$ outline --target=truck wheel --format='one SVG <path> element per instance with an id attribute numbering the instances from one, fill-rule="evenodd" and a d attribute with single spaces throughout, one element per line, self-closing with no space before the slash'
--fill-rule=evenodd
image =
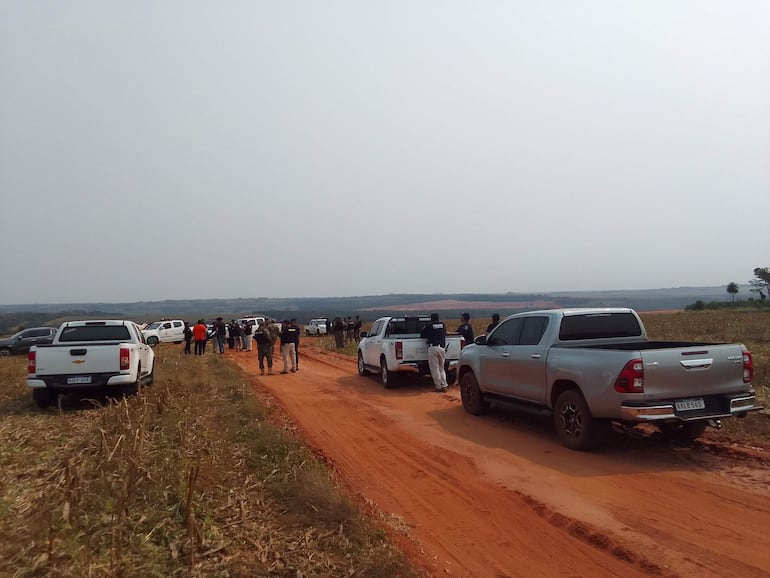
<path id="1" fill-rule="evenodd" d="M 480 389 L 475 375 L 471 372 L 467 372 L 462 377 L 460 383 L 460 390 L 462 403 L 465 410 L 472 415 L 481 415 L 488 412 L 490 405 L 484 398 L 483 394 Z"/>
<path id="2" fill-rule="evenodd" d="M 680 442 L 691 442 L 701 436 L 704 432 L 707 426 L 707 421 L 691 421 L 687 422 L 664 422 L 657 425 L 664 436 L 669 439 Z"/>
<path id="3" fill-rule="evenodd" d="M 384 355 L 381 359 L 381 381 L 384 387 L 388 389 L 394 388 L 396 385 L 396 375 L 389 371 L 387 367 L 387 363 Z"/>
<path id="4" fill-rule="evenodd" d="M 40 408 L 43 409 L 53 404 L 56 400 L 58 396 L 57 392 L 52 391 L 47 389 L 33 389 L 32 394 L 34 403 Z"/>
<path id="5" fill-rule="evenodd" d="M 158 338 L 154 336 L 150 336 L 152 337 L 147 338 L 147 344 L 152 347 L 156 346 L 159 342 Z"/>
<path id="6" fill-rule="evenodd" d="M 0 357 L 7 357 L 11 356 L 11 350 L 7 348 L 3 348 L 1 349 L 0 350 Z"/>
<path id="7" fill-rule="evenodd" d="M 359 350 L 357 358 L 357 364 L 358 374 L 362 376 L 368 375 L 370 372 L 366 368 L 363 358 L 362 354 Z"/>
<path id="8" fill-rule="evenodd" d="M 580 391 L 573 389 L 562 392 L 558 397 L 554 409 L 554 419 L 556 431 L 561 442 L 568 448 L 583 451 L 593 449 L 599 446 L 605 436 L 609 431 L 610 422 L 605 420 L 598 420 L 592 416 L 585 400 Z"/>

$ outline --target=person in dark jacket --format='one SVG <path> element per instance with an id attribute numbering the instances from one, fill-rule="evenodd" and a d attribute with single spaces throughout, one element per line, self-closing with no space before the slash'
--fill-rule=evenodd
<path id="1" fill-rule="evenodd" d="M 184 321 L 184 327 L 183 332 L 185 345 L 184 350 L 184 354 L 192 354 L 191 348 L 191 344 L 193 340 L 193 334 L 192 329 L 187 321 Z"/>
<path id="2" fill-rule="evenodd" d="M 488 334 L 499 324 L 500 320 L 500 316 L 497 312 L 492 315 L 492 322 L 487 326 L 486 333 Z"/>
<path id="3" fill-rule="evenodd" d="M 430 318 L 431 320 L 429 324 L 425 326 L 421 332 L 421 337 L 426 339 L 428 347 L 428 363 L 436 392 L 447 392 L 448 385 L 445 367 L 446 351 L 446 328 L 443 322 L 440 322 L 438 313 L 433 313 Z"/>
<path id="4" fill-rule="evenodd" d="M 298 326 L 291 324 L 288 320 L 284 320 L 282 324 L 281 337 L 281 351 L 283 362 L 283 368 L 281 373 L 284 374 L 297 371 L 296 358 L 296 347 L 299 341 L 299 331 Z"/>
<path id="5" fill-rule="evenodd" d="M 470 315 L 466 312 L 461 315 L 461 323 L 458 327 L 456 331 L 459 334 L 465 339 L 465 344 L 468 345 L 473 343 L 474 337 L 474 332 L 472 327 L 470 324 Z"/>
<path id="6" fill-rule="evenodd" d="M 254 331 L 253 338 L 257 345 L 257 351 L 260 370 L 260 375 L 265 375 L 265 360 L 267 364 L 268 375 L 273 375 L 273 346 L 275 338 L 266 320 L 261 320 L 259 324 Z"/>

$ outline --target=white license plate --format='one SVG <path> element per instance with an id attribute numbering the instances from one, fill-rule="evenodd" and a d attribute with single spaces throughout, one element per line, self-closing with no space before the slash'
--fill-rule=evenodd
<path id="1" fill-rule="evenodd" d="M 69 377 L 67 380 L 67 384 L 90 384 L 91 382 L 91 376 L 79 376 L 77 377 Z"/>
<path id="2" fill-rule="evenodd" d="M 677 411 L 697 410 L 705 409 L 705 401 L 701 398 L 692 398 L 694 399 L 679 400 L 675 402 L 675 406 Z"/>

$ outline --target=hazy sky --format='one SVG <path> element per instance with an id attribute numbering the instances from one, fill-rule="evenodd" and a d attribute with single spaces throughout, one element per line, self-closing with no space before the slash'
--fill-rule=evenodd
<path id="1" fill-rule="evenodd" d="M 770 2 L 731 0 L 393 1 L 57 1 L 0 0 L 0 303 L 114 302 L 190 298 L 337 296 L 395 293 L 517 292 L 725 285 L 749 280 L 755 267 L 770 266 Z"/>

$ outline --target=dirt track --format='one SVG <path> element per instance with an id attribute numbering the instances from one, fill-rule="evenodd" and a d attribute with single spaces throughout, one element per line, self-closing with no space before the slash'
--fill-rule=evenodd
<path id="1" fill-rule="evenodd" d="M 770 576 L 770 452 L 762 448 L 742 449 L 720 443 L 704 443 L 692 448 L 676 448 L 655 436 L 639 437 L 616 431 L 606 448 L 596 453 L 576 453 L 560 446 L 549 420 L 501 412 L 478 418 L 464 413 L 456 387 L 437 395 L 428 381 L 411 378 L 396 390 L 385 390 L 375 378 L 357 376 L 354 359 L 314 348 L 312 339 L 302 341 L 299 373 L 260 377 L 255 353 L 226 353 L 255 378 L 255 386 L 272 397 L 283 407 L 311 446 L 327 460 L 345 486 L 366 503 L 416 564 L 434 576 L 522 577 L 549 576 Z"/>

